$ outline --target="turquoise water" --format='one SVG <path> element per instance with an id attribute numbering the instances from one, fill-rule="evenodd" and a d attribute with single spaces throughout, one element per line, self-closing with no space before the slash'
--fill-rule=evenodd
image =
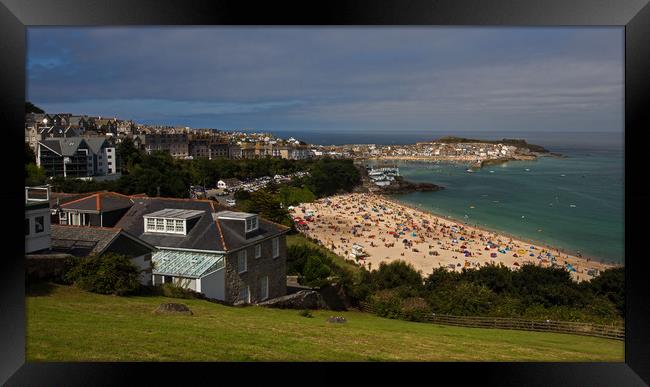
<path id="1" fill-rule="evenodd" d="M 474 173 L 467 173 L 465 165 L 399 162 L 400 172 L 407 180 L 418 182 L 429 182 L 444 186 L 445 190 L 433 192 L 416 192 L 392 197 L 398 200 L 437 214 L 449 216 L 457 220 L 510 234 L 534 242 L 564 249 L 568 252 L 580 252 L 585 256 L 601 261 L 623 263 L 624 253 L 624 159 L 622 150 L 561 150 L 556 150 L 570 158 L 541 157 L 534 161 L 515 161 L 500 165 L 486 167 Z"/>

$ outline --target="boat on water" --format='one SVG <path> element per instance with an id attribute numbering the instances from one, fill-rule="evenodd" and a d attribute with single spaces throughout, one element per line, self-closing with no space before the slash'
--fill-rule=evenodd
<path id="1" fill-rule="evenodd" d="M 527 168 L 524 170 L 528 172 L 531 170 Z"/>
<path id="2" fill-rule="evenodd" d="M 470 173 L 474 173 L 475 172 L 471 169 L 467 169 L 466 172 Z"/>
<path id="3" fill-rule="evenodd" d="M 490 170 L 489 173 L 494 173 L 494 171 L 492 170 Z"/>
<path id="4" fill-rule="evenodd" d="M 575 208 L 577 206 L 574 204 L 570 204 L 571 209 L 572 208 Z"/>

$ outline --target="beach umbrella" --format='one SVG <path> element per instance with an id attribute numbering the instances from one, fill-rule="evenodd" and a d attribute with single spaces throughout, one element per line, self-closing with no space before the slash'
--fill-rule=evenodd
<path id="1" fill-rule="evenodd" d="M 417 234 L 415 233 L 410 234 L 414 237 L 417 237 Z"/>
<path id="2" fill-rule="evenodd" d="M 407 239 L 403 239 L 402 243 L 406 244 L 407 242 L 408 244 L 408 240 Z"/>
<path id="3" fill-rule="evenodd" d="M 513 265 L 516 266 L 520 266 L 518 262 L 514 262 Z"/>
<path id="4" fill-rule="evenodd" d="M 532 253 L 530 253 L 529 256 L 533 257 L 536 256 Z"/>

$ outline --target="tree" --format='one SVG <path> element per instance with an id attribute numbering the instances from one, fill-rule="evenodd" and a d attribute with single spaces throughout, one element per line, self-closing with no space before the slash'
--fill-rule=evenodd
<path id="1" fill-rule="evenodd" d="M 625 269 L 621 267 L 604 270 L 604 271 L 598 276 L 589 281 L 587 287 L 596 295 L 605 297 L 614 304 L 618 312 L 621 316 L 625 316 Z"/>
<path id="2" fill-rule="evenodd" d="M 121 142 L 117 147 L 116 153 L 120 164 L 121 170 L 124 173 L 129 173 L 132 168 L 136 165 L 141 163 L 144 157 L 144 153 L 137 148 L 134 143 L 130 138 L 124 138 Z"/>
<path id="3" fill-rule="evenodd" d="M 332 273 L 331 268 L 322 261 L 319 256 L 315 255 L 310 255 L 307 259 L 304 266 L 303 272 L 302 283 L 306 285 L 313 286 L 320 286 L 324 285 L 327 281 L 328 276 Z"/>
<path id="4" fill-rule="evenodd" d="M 25 146 L 25 163 L 26 165 L 31 163 L 34 164 L 36 163 L 36 156 L 33 150 L 26 141 Z"/>
<path id="5" fill-rule="evenodd" d="M 35 186 L 44 184 L 46 180 L 46 175 L 44 170 L 40 167 L 32 163 L 25 165 L 25 185 L 30 186 Z"/>
<path id="6" fill-rule="evenodd" d="M 65 276 L 66 281 L 71 282 L 76 286 L 87 291 L 103 294 L 125 295 L 136 291 L 140 286 L 139 279 L 140 269 L 131 262 L 130 258 L 125 256 L 112 253 L 101 254 L 79 259 L 78 263 L 71 268 Z"/>
<path id="7" fill-rule="evenodd" d="M 28 101 L 26 101 L 25 104 L 25 113 L 28 114 L 30 113 L 43 114 L 45 113 L 45 111 Z"/>
<path id="8" fill-rule="evenodd" d="M 380 263 L 378 270 L 371 272 L 374 287 L 379 290 L 384 289 L 393 289 L 399 287 L 408 287 L 419 291 L 422 288 L 423 282 L 420 272 L 415 270 L 411 264 L 401 260 L 400 260 L 389 263 L 381 262 Z"/>
<path id="9" fill-rule="evenodd" d="M 263 189 L 251 193 L 249 199 L 239 202 L 239 206 L 246 212 L 258 213 L 261 217 L 283 225 L 291 227 L 293 223 L 286 208 L 280 208 L 280 201 L 272 194 Z"/>

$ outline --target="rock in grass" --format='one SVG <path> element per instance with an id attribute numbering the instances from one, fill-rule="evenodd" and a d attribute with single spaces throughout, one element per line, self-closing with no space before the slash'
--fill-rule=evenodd
<path id="1" fill-rule="evenodd" d="M 340 316 L 331 316 L 326 320 L 330 323 L 346 323 L 347 321 L 344 317 Z"/>
<path id="2" fill-rule="evenodd" d="M 164 303 L 154 310 L 154 314 L 178 314 L 193 315 L 192 311 L 184 304 L 172 303 Z"/>

